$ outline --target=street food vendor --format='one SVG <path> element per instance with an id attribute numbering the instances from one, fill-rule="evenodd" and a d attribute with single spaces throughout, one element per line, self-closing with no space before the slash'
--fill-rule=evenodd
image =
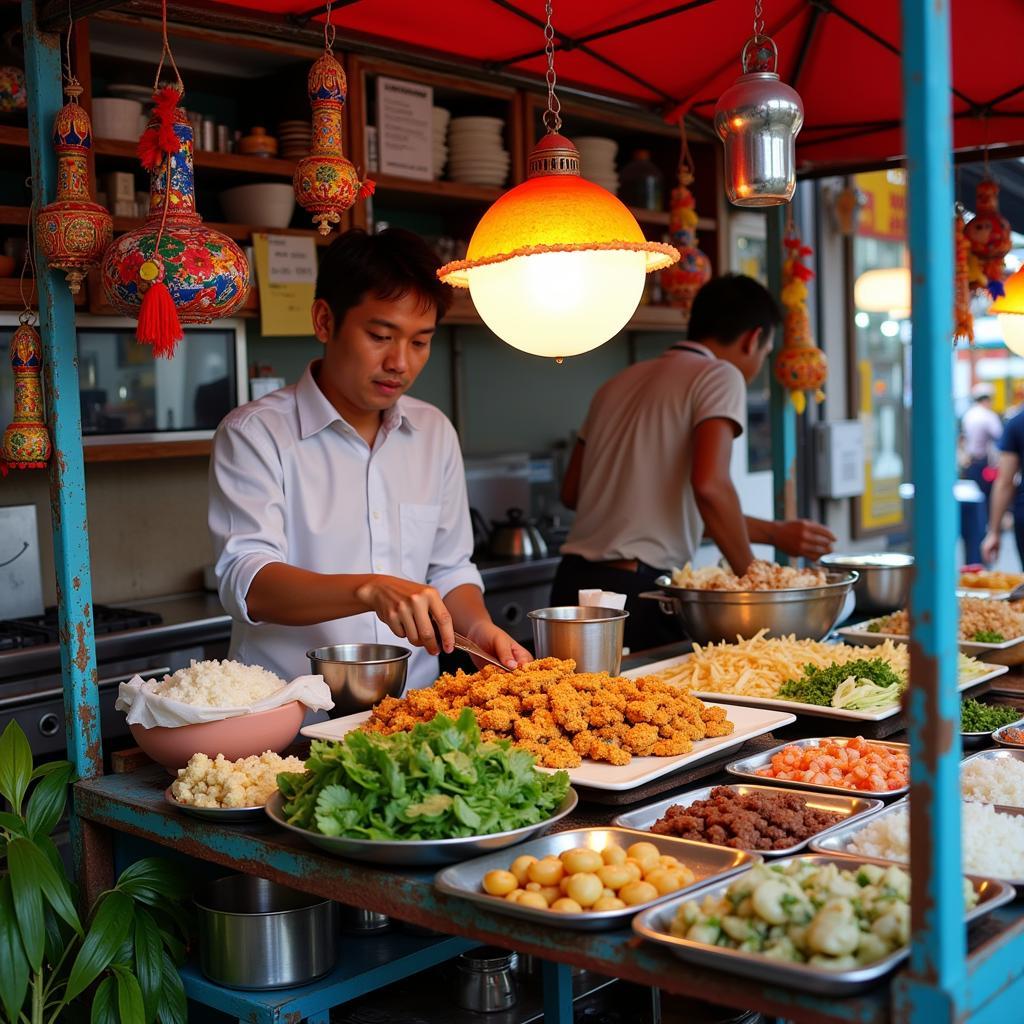
<path id="1" fill-rule="evenodd" d="M 751 277 L 728 275 L 709 281 L 694 298 L 686 341 L 673 344 L 658 358 L 634 364 L 611 379 L 594 396 L 571 458 L 562 487 L 562 501 L 578 513 L 563 550 L 553 589 L 553 604 L 577 604 L 579 589 L 600 589 L 627 594 L 626 642 L 634 651 L 678 640 L 677 629 L 656 603 L 636 599 L 660 576 L 691 561 L 705 533 L 713 540 L 735 573 L 743 574 L 754 559 L 752 543 L 770 544 L 793 556 L 816 558 L 830 550 L 835 538 L 826 527 L 804 520 L 770 522 L 744 515 L 730 472 L 732 445 L 746 426 L 746 388 L 760 370 L 770 350 L 781 312 L 771 294 Z"/>
<path id="2" fill-rule="evenodd" d="M 461 451 L 454 427 L 437 408 L 406 395 L 429 359 L 433 335 L 450 302 L 450 288 L 437 280 L 438 259 L 424 241 L 410 232 L 393 228 L 374 235 L 356 229 L 342 235 L 323 253 L 311 312 L 315 336 L 324 346 L 324 356 L 311 362 L 297 383 L 233 410 L 217 429 L 211 458 L 209 524 L 214 544 L 219 595 L 233 619 L 230 656 L 291 678 L 308 671 L 307 650 L 345 642 L 399 643 L 413 648 L 408 685 L 428 686 L 437 675 L 436 654 L 453 651 L 453 631 L 461 632 L 511 668 L 531 656 L 492 622 L 483 602 L 481 577 L 471 558 L 473 544 Z"/>

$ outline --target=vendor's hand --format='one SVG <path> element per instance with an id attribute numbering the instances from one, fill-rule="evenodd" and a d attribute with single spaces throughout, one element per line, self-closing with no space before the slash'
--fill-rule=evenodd
<path id="1" fill-rule="evenodd" d="M 987 565 L 994 563 L 1000 551 L 1001 543 L 1001 538 L 998 532 L 988 531 L 983 540 L 980 547 L 981 561 Z"/>
<path id="2" fill-rule="evenodd" d="M 774 543 L 779 548 L 792 557 L 801 557 L 811 559 L 816 559 L 832 550 L 836 537 L 828 528 L 808 520 L 798 519 L 776 523 Z"/>
<path id="3" fill-rule="evenodd" d="M 472 627 L 467 636 L 485 651 L 510 669 L 523 665 L 533 660 L 533 656 L 509 635 L 488 619 Z M 473 657 L 473 661 L 477 668 L 481 668 L 487 663 Z"/>
<path id="4" fill-rule="evenodd" d="M 396 636 L 405 638 L 413 645 L 425 648 L 429 654 L 436 656 L 442 647 L 447 654 L 454 650 L 454 635 L 452 619 L 437 590 L 425 584 L 387 575 L 374 575 L 355 591 L 357 599 L 367 605 Z M 441 642 L 439 649 L 438 634 Z"/>

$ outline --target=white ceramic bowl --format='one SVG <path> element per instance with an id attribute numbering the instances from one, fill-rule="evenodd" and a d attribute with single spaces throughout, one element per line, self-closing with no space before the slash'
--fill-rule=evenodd
<path id="1" fill-rule="evenodd" d="M 292 183 L 260 183 L 236 187 L 220 192 L 220 200 L 228 222 L 280 228 L 288 227 L 294 212 L 295 198 Z"/>
<path id="2" fill-rule="evenodd" d="M 139 100 L 107 97 L 93 99 L 91 119 L 95 137 L 134 141 L 138 139 L 140 118 L 143 114 L 143 105 Z"/>

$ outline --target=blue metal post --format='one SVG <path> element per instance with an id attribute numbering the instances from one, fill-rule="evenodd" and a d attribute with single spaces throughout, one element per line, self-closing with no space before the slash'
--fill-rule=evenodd
<path id="1" fill-rule="evenodd" d="M 911 683 L 910 692 L 912 943 L 910 977 L 894 991 L 896 1018 L 909 1024 L 939 1024 L 959 1017 L 966 990 L 966 950 L 962 889 L 959 769 L 961 752 L 957 682 L 956 523 L 953 497 L 955 442 L 953 418 L 950 414 L 953 259 L 953 217 L 949 0 L 902 0 L 904 117 L 907 152 L 912 301 L 912 469 L 916 491 L 912 541 L 917 568 L 911 592 Z"/>
<path id="2" fill-rule="evenodd" d="M 68 755 L 82 778 L 103 774 L 92 606 L 92 599 L 78 377 L 74 304 L 62 274 L 44 270 L 37 253 L 37 284 L 43 344 L 47 421 L 54 447 L 49 469 L 50 497 L 57 589 L 62 675 L 64 690 Z M 29 103 L 29 135 L 34 195 L 42 206 L 56 195 L 56 163 L 50 135 L 54 117 L 63 104 L 59 36 L 42 34 L 36 31 L 33 0 L 21 0 Z"/>
<path id="3" fill-rule="evenodd" d="M 567 964 L 543 960 L 542 967 L 543 1003 L 545 1024 L 572 1024 L 574 1018 L 572 968 Z"/>

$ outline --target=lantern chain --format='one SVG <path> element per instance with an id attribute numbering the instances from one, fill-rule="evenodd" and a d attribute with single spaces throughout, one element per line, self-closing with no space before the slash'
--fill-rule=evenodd
<path id="1" fill-rule="evenodd" d="M 765 23 L 762 11 L 762 0 L 755 0 L 754 5 L 754 11 L 753 30 L 755 38 L 760 38 L 764 36 Z"/>
<path id="2" fill-rule="evenodd" d="M 548 133 L 556 133 L 560 131 L 562 124 L 560 114 L 560 103 L 555 91 L 557 82 L 554 66 L 554 31 L 552 21 L 552 0 L 546 0 L 545 10 L 546 18 L 544 31 L 547 62 L 546 80 L 548 89 L 548 106 L 542 118 Z"/>
<path id="3" fill-rule="evenodd" d="M 325 51 L 329 54 L 333 54 L 333 45 L 335 41 L 336 31 L 331 19 L 332 7 L 332 3 L 328 0 L 326 7 L 326 13 L 324 27 L 324 35 Z"/>

